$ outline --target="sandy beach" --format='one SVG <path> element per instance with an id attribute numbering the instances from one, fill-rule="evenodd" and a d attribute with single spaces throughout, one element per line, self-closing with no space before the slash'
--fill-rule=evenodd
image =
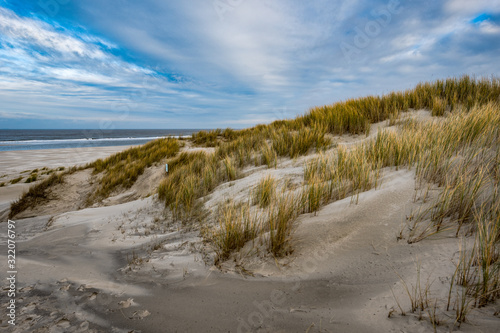
<path id="1" fill-rule="evenodd" d="M 48 149 L 36 150 L 0 151 L 0 168 L 1 172 L 0 176 L 5 175 L 19 174 L 23 171 L 46 167 L 51 168 L 79 166 L 84 165 L 97 159 L 106 157 L 110 155 L 130 148 L 132 146 L 111 146 L 107 147 L 79 148 Z"/>
<path id="2" fill-rule="evenodd" d="M 407 309 L 411 305 L 403 284 L 417 285 L 417 268 L 431 296 L 441 301 L 446 299 L 449 280 L 454 270 L 461 242 L 445 233 L 411 245 L 397 238 L 406 218 L 415 207 L 415 171 L 384 169 L 381 186 L 358 195 L 358 205 L 348 198 L 326 205 L 316 213 L 300 215 L 294 237 L 294 252 L 282 259 L 256 255 L 252 246 L 245 248 L 218 267 L 210 265 L 211 250 L 203 241 L 198 230 L 193 230 L 167 218 L 168 214 L 153 192 L 145 196 L 131 194 L 140 192 L 140 186 L 109 200 L 108 204 L 80 209 L 65 206 L 65 198 L 52 202 L 25 218 L 16 219 L 18 286 L 16 326 L 9 332 L 340 332 L 430 332 L 434 327 L 427 321 L 419 320 L 418 314 L 396 315 L 399 307 Z M 283 158 L 275 169 L 247 167 L 243 178 L 217 186 L 204 205 L 212 210 L 227 198 L 242 199 L 251 196 L 252 184 L 269 173 L 281 182 L 300 183 L 304 176 L 303 165 L 317 155 L 313 154 L 292 160 Z M 1 154 L 3 165 L 13 176 L 22 169 L 80 165 L 121 150 L 127 147 L 108 147 L 97 150 L 93 149 L 9 152 Z M 475 311 L 470 322 L 461 325 L 461 332 L 496 332 L 500 320 L 493 315 L 495 306 Z M 27 188 L 28 184 L 15 184 L 0 188 L 0 195 L 5 213 L 9 203 Z M 388 123 L 377 123 L 369 136 L 346 136 L 337 138 L 339 144 L 348 146 L 369 139 Z M 66 195 L 72 198 L 70 187 L 80 188 L 88 175 L 84 169 L 69 177 Z M 158 166 L 148 169 L 138 181 L 143 188 L 149 179 L 158 179 Z M 7 223 L 0 223 L 1 244 L 6 245 Z M 3 318 L 0 327 L 7 330 L 7 323 Z M 438 331 L 449 331 L 445 325 L 438 327 Z M 429 114 L 420 112 L 417 117 L 426 118 Z M 7 257 L 2 252 L 0 259 L 4 263 Z"/>

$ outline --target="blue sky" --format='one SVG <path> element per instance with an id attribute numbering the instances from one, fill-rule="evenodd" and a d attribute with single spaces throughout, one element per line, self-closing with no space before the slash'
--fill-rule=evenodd
<path id="1" fill-rule="evenodd" d="M 302 114 L 313 106 L 333 103 L 344 99 L 411 88 L 418 82 L 468 74 L 483 76 L 500 76 L 500 0 L 395 1 L 275 0 L 145 0 L 141 1 L 123 0 L 33 0 L 0 0 L 0 128 L 209 128 L 226 127 L 241 128 Z"/>

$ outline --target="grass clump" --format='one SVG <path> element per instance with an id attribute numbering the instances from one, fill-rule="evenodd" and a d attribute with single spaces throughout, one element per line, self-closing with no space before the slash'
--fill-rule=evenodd
<path id="1" fill-rule="evenodd" d="M 236 180 L 237 176 L 237 169 L 236 169 L 234 160 L 230 156 L 226 156 L 222 161 L 225 168 L 225 175 L 228 181 Z"/>
<path id="2" fill-rule="evenodd" d="M 211 147 L 216 147 L 220 141 L 231 141 L 235 139 L 238 135 L 236 131 L 232 129 L 228 128 L 224 130 L 218 129 L 208 131 L 200 131 L 193 134 L 191 139 L 193 143 L 200 146 Z"/>
<path id="3" fill-rule="evenodd" d="M 26 179 L 25 183 L 30 183 L 36 181 L 38 176 L 37 173 L 33 173 Z"/>
<path id="4" fill-rule="evenodd" d="M 260 236 L 264 236 L 263 244 L 265 244 L 268 252 L 277 257 L 281 257 L 291 253 L 293 249 L 291 243 L 294 223 L 301 210 L 300 205 L 300 200 L 291 194 L 284 194 L 271 201 L 270 205 L 267 207 L 264 219 L 256 213 L 251 213 L 250 207 L 248 203 L 242 203 L 236 204 L 231 201 L 225 203 L 219 206 L 216 212 L 216 219 L 217 223 L 215 229 L 211 231 L 205 231 L 205 237 L 214 247 L 217 256 L 215 260 L 216 264 L 229 258 L 231 253 L 242 249 L 245 244 L 250 241 L 254 241 Z"/>
<path id="5" fill-rule="evenodd" d="M 302 194 L 302 199 L 304 210 L 307 213 L 314 212 L 318 211 L 322 204 L 325 197 L 325 192 L 327 189 L 324 183 L 318 178 L 309 179 L 308 186 L 305 187 Z"/>
<path id="6" fill-rule="evenodd" d="M 450 288 L 447 310 L 452 306 L 455 310 L 455 324 L 460 324 L 467 321 L 467 315 L 473 307 L 480 307 L 493 302 L 500 297 L 500 206 L 499 186 L 500 138 L 500 106 L 494 102 L 481 106 L 475 106 L 468 110 L 466 107 L 440 121 L 423 124 L 407 123 L 403 133 L 414 135 L 419 144 L 419 151 L 416 158 L 417 170 L 417 183 L 430 182 L 436 184 L 441 191 L 430 203 L 429 208 L 417 213 L 409 230 L 408 243 L 416 242 L 452 226 L 456 226 L 456 237 L 463 231 L 463 236 L 474 235 L 474 244 L 467 250 L 464 245 L 460 251 L 460 258 Z M 455 288 L 456 295 L 452 303 L 453 287 Z M 419 229 L 419 225 L 427 221 L 424 228 Z"/>
<path id="7" fill-rule="evenodd" d="M 219 134 L 220 135 L 222 130 L 218 129 L 217 130 L 209 131 L 200 131 L 196 133 L 193 133 L 192 137 L 191 139 L 193 143 L 199 146 L 212 147 L 213 147 L 217 146 Z"/>
<path id="8" fill-rule="evenodd" d="M 325 137 L 326 132 L 324 127 L 318 126 L 312 128 L 306 127 L 296 131 L 291 131 L 287 128 L 283 127 L 278 130 L 271 129 L 271 136 L 273 144 L 272 148 L 278 156 L 287 156 L 291 158 L 295 158 L 299 156 L 307 154 L 311 148 L 315 148 L 318 150 L 325 148 L 331 144 L 331 140 Z"/>
<path id="9" fill-rule="evenodd" d="M 294 223 L 301 210 L 300 199 L 290 193 L 287 193 L 274 200 L 268 210 L 268 217 L 267 226 L 269 229 L 268 251 L 275 257 L 281 257 L 294 252 L 291 244 L 292 238 L 292 234 L 294 227 Z"/>
<path id="10" fill-rule="evenodd" d="M 19 176 L 21 177 L 18 177 L 14 179 L 13 178 L 10 182 L 11 184 L 15 184 L 19 182 L 23 179 L 23 176 Z"/>
<path id="11" fill-rule="evenodd" d="M 240 250 L 247 242 L 256 238 L 261 227 L 259 218 L 250 214 L 249 204 L 237 204 L 230 202 L 219 206 L 217 210 L 217 227 L 209 236 L 214 246 L 217 256 L 216 263 L 226 260 L 232 252 Z"/>
<path id="12" fill-rule="evenodd" d="M 432 115 L 435 116 L 442 116 L 444 115 L 447 108 L 447 101 L 442 98 L 438 97 L 434 97 L 432 103 L 431 107 Z"/>
<path id="13" fill-rule="evenodd" d="M 29 188 L 29 190 L 22 195 L 21 198 L 12 203 L 10 209 L 9 218 L 12 218 L 21 212 L 25 210 L 30 207 L 34 207 L 42 202 L 49 200 L 51 193 L 50 188 L 55 185 L 63 183 L 63 174 L 52 174 L 51 176 L 42 181 L 38 184 Z"/>
<path id="14" fill-rule="evenodd" d="M 261 155 L 260 160 L 257 160 L 255 164 L 256 166 L 261 165 L 267 165 L 268 168 L 274 167 L 275 168 L 277 167 L 277 163 L 278 157 L 276 151 L 269 145 L 267 141 L 266 141 L 262 143 L 261 151 Z"/>
<path id="15" fill-rule="evenodd" d="M 260 180 L 256 187 L 254 191 L 254 203 L 258 204 L 262 208 L 268 207 L 271 202 L 274 198 L 276 194 L 276 187 L 277 183 L 274 177 L 268 175 Z"/>

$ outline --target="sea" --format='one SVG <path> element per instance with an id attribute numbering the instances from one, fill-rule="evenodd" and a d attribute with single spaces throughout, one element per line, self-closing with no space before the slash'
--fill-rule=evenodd
<path id="1" fill-rule="evenodd" d="M 146 143 L 155 139 L 167 137 L 187 137 L 201 130 L 199 129 L 124 129 L 102 130 L 90 129 L 86 130 L 80 129 L 69 129 L 39 130 L 32 129 L 18 130 L 4 130 L 0 129 L 0 151 L 25 150 L 55 149 L 64 148 L 101 147 L 109 146 L 138 145 Z"/>

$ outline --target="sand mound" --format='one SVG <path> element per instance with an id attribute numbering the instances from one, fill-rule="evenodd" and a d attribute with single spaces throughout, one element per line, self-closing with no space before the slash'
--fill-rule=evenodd
<path id="1" fill-rule="evenodd" d="M 443 307 L 459 250 L 459 240 L 445 232 L 411 245 L 399 237 L 410 213 L 422 204 L 415 199 L 415 170 L 382 170 L 381 186 L 360 194 L 358 198 L 348 198 L 328 204 L 314 214 L 302 214 L 297 221 L 294 236 L 294 253 L 279 260 L 259 250 L 259 245 L 250 243 L 219 267 L 212 267 L 213 249 L 200 238 L 200 230 L 175 219 L 152 194 L 164 174 L 163 166 L 147 168 L 130 189 L 116 191 L 99 206 L 82 209 L 86 197 L 93 191 L 96 179 L 88 169 L 69 174 L 66 183 L 53 188 L 54 200 L 25 212 L 17 220 L 19 277 L 18 324 L 13 332 L 70 332 L 163 332 L 167 331 L 200 332 L 426 332 L 435 330 L 428 320 L 419 320 L 419 313 L 409 313 L 410 301 L 403 286 L 423 285 L 429 299 Z M 248 201 L 257 182 L 269 173 L 277 179 L 277 186 L 300 187 L 303 181 L 305 165 L 315 154 L 291 160 L 281 159 L 276 168 L 250 167 L 243 169 L 243 178 L 221 184 L 208 196 L 200 200 L 209 212 L 226 200 Z M 500 322 L 497 304 L 471 312 L 470 321 L 459 329 L 464 332 L 497 332 Z M 348 146 L 368 139 L 364 136 L 343 136 L 333 138 L 340 145 Z M 439 316 L 446 324 L 437 327 L 436 331 L 448 331 L 454 325 L 451 313 L 440 312 Z M 10 185 L 0 195 L 4 203 L 23 187 Z M 372 125 L 371 137 L 388 122 Z M 427 118 L 428 112 L 417 112 L 412 117 Z M 0 235 L 6 235 L 6 223 L 0 225 Z M 4 305 L 7 297 L 2 293 L 0 300 Z M 407 312 L 406 316 L 399 315 L 400 307 Z M 0 243 L 5 245 L 7 237 L 1 236 Z M 8 325 L 1 321 L 0 326 L 4 330 Z M 184 150 L 197 151 L 187 145 Z"/>

